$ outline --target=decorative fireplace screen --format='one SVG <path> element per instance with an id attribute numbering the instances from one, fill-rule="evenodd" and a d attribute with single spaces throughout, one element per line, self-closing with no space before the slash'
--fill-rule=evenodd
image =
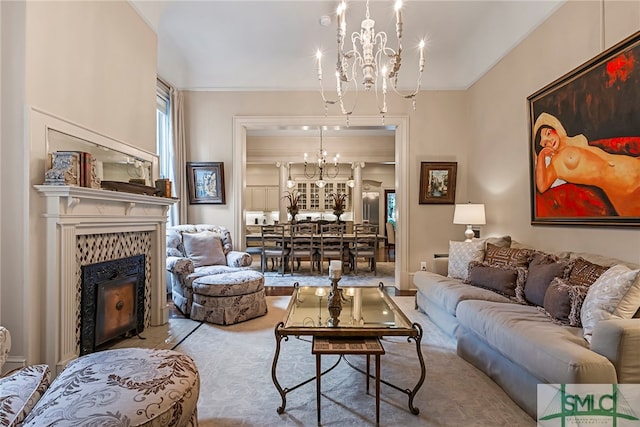
<path id="1" fill-rule="evenodd" d="M 131 333 L 140 334 L 144 328 L 145 255 L 136 255 L 129 257 L 82 266 L 81 303 L 81 322 L 80 355 L 91 353 L 95 351 L 97 347 L 115 338 Z"/>

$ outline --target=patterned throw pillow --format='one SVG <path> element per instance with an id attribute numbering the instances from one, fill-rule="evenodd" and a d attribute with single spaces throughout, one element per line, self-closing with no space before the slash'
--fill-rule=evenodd
<path id="1" fill-rule="evenodd" d="M 610 268 L 601 275 L 598 278 L 589 289 L 581 309 L 581 319 L 584 331 L 583 332 L 584 338 L 590 342 L 594 327 L 598 321 L 613 318 L 613 313 L 616 308 L 633 284 L 640 270 L 632 270 L 623 265 L 617 265 Z"/>
<path id="2" fill-rule="evenodd" d="M 15 371 L 0 379 L 0 425 L 5 426 L 16 426 L 20 425 L 48 388 L 50 384 L 51 374 L 49 367 L 44 365 L 32 365 Z"/>
<path id="3" fill-rule="evenodd" d="M 527 249 L 519 249 L 497 246 L 487 242 L 486 253 L 484 258 L 484 262 L 494 266 L 503 266 L 524 267 L 528 265 L 528 260 L 532 253 L 532 251 Z"/>
<path id="4" fill-rule="evenodd" d="M 544 298 L 543 311 L 555 322 L 564 325 L 579 327 L 581 326 L 581 308 L 588 290 L 588 286 L 575 286 L 560 278 L 554 278 L 548 288 Z"/>
<path id="5" fill-rule="evenodd" d="M 571 261 L 572 265 L 568 280 L 572 285 L 590 286 L 610 267 L 603 266 L 589 262 L 583 258 L 579 257 Z"/>
<path id="6" fill-rule="evenodd" d="M 448 277 L 466 280 L 468 276 L 468 266 L 471 261 L 482 261 L 484 257 L 484 241 L 459 242 L 453 241 L 449 241 L 449 248 Z"/>

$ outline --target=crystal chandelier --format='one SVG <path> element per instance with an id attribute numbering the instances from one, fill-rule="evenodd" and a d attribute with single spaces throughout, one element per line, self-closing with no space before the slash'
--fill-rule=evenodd
<path id="1" fill-rule="evenodd" d="M 328 105 L 339 104 L 343 115 L 347 116 L 347 123 L 357 104 L 358 82 L 359 77 L 366 91 L 374 88 L 378 110 L 383 117 L 387 112 L 387 105 L 386 98 L 389 88 L 398 95 L 406 99 L 411 99 L 414 111 L 416 107 L 416 96 L 419 92 L 424 69 L 424 40 L 420 41 L 417 85 L 414 92 L 406 94 L 399 92 L 397 85 L 402 57 L 402 0 L 396 0 L 395 5 L 397 46 L 395 50 L 387 46 L 387 34 L 382 31 L 376 33 L 374 27 L 375 21 L 370 18 L 369 0 L 366 3 L 366 13 L 365 18 L 362 22 L 360 32 L 353 32 L 351 36 L 352 50 L 344 51 L 344 46 L 346 31 L 346 1 L 342 0 L 337 9 L 337 47 L 336 82 L 337 100 L 329 100 L 325 96 L 322 78 L 322 54 L 319 49 L 316 54 L 317 62 L 317 77 L 319 81 L 321 95 L 325 105 L 325 114 L 328 109 Z M 355 92 L 355 99 L 350 109 L 345 108 L 344 95 L 347 89 L 347 85 L 352 85 Z"/>
<path id="2" fill-rule="evenodd" d="M 312 163 L 309 163 L 308 158 L 308 153 L 304 153 L 304 174 L 307 179 L 312 179 L 317 175 L 320 177 L 314 182 L 318 187 L 323 188 L 326 184 L 325 177 L 334 178 L 339 174 L 339 165 L 338 161 L 340 155 L 336 153 L 335 157 L 333 159 L 333 170 L 331 173 L 327 168 L 327 151 L 323 149 L 323 130 L 321 126 L 320 131 L 320 146 L 316 156 L 316 161 Z"/>

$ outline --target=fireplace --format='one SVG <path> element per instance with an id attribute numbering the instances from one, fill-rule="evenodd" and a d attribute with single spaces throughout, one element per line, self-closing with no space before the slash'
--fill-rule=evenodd
<path id="1" fill-rule="evenodd" d="M 104 344 L 116 338 L 128 335 L 132 333 L 138 334 L 142 332 L 144 328 L 145 298 L 145 255 L 137 255 L 128 257 L 81 266 L 81 308 L 80 355 L 91 353 L 97 350 L 99 346 Z"/>

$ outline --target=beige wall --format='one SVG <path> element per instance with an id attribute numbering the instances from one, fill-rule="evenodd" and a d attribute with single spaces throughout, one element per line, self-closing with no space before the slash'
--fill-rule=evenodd
<path id="1" fill-rule="evenodd" d="M 563 6 L 468 91 L 468 98 L 471 114 L 469 123 L 473 140 L 469 142 L 469 193 L 475 201 L 483 201 L 486 205 L 487 224 L 482 231 L 490 234 L 511 234 L 514 239 L 552 250 L 575 250 L 604 254 L 636 263 L 640 261 L 640 229 L 531 226 L 530 220 L 528 108 L 527 97 L 601 52 L 601 2 L 580 2 L 572 1 Z M 640 28 L 640 1 L 606 2 L 604 6 L 604 48 L 608 48 Z"/>
<path id="2" fill-rule="evenodd" d="M 640 28 L 640 2 L 572 2 L 565 5 L 467 91 L 424 92 L 419 95 L 417 112 L 412 112 L 408 104 L 395 101 L 388 110 L 397 115 L 408 115 L 410 119 L 408 163 L 399 167 L 408 168 L 410 182 L 407 193 L 409 210 L 408 239 L 408 271 L 418 269 L 420 260 L 432 261 L 434 253 L 447 253 L 449 240 L 461 240 L 465 226 L 452 225 L 453 205 L 418 205 L 420 161 L 458 161 L 456 202 L 482 202 L 486 204 L 488 224 L 481 229 L 482 235 L 510 234 L 518 240 L 545 248 L 595 252 L 637 262 L 640 244 L 640 229 L 554 227 L 530 226 L 527 96 L 600 52 L 601 6 L 605 11 L 605 40 L 607 47 Z M 281 115 L 320 116 L 325 114 L 317 93 L 292 92 L 278 93 L 260 92 L 191 92 L 186 95 L 188 156 L 189 161 L 221 161 L 232 165 L 233 116 Z M 226 206 L 202 205 L 189 207 L 189 222 L 211 222 L 233 226 L 233 196 L 228 194 Z M 370 102 L 360 100 L 360 115 L 375 114 Z M 232 170 L 226 167 L 227 189 L 232 188 Z"/>
<path id="3" fill-rule="evenodd" d="M 27 44 L 26 67 L 27 78 L 26 97 L 29 104 L 80 124 L 101 133 L 154 153 L 156 124 L 155 107 L 157 50 L 155 34 L 126 1 L 78 1 L 57 2 L 27 2 Z"/>
<path id="4" fill-rule="evenodd" d="M 14 339 L 12 357 L 27 359 L 29 363 L 42 361 L 42 347 L 44 343 L 42 305 L 44 292 L 41 267 L 46 256 L 42 247 L 42 202 L 31 185 L 43 183 L 46 148 L 43 143 L 29 145 L 29 108 L 36 108 L 146 151 L 155 152 L 156 35 L 126 1 L 30 2 L 2 2 L 2 31 L 5 44 L 5 31 L 11 31 L 11 55 L 7 61 L 5 45 L 2 50 L 2 78 L 4 83 L 11 76 L 11 93 L 6 97 L 3 83 L 2 154 L 2 196 L 13 201 L 9 207 L 3 204 L 2 223 L 2 251 L 4 255 L 0 289 L 2 300 L 0 323 L 9 328 Z M 3 115 L 10 111 L 11 122 Z M 4 129 L 8 122 L 11 129 Z"/>
<path id="5" fill-rule="evenodd" d="M 463 92 L 424 92 L 419 95 L 416 112 L 412 112 L 411 103 L 394 98 L 388 109 L 396 115 L 409 115 L 409 164 L 399 166 L 407 169 L 411 183 L 406 195 L 410 207 L 408 264 L 411 271 L 419 268 L 419 261 L 431 257 L 434 252 L 446 252 L 448 241 L 458 227 L 451 224 L 453 206 L 418 205 L 418 182 L 420 161 L 458 161 L 460 184 L 458 188 L 458 200 L 466 200 L 466 173 L 467 115 Z M 188 92 L 185 97 L 187 153 L 187 161 L 224 161 L 227 191 L 227 204 L 223 206 L 217 205 L 190 205 L 188 212 L 188 221 L 220 224 L 233 229 L 235 199 L 229 190 L 233 187 L 232 179 L 233 151 L 233 116 L 324 116 L 324 108 L 318 92 Z M 373 98 L 364 94 L 359 102 L 359 115 L 376 115 Z M 329 115 L 335 115 L 337 111 L 330 111 Z"/>

